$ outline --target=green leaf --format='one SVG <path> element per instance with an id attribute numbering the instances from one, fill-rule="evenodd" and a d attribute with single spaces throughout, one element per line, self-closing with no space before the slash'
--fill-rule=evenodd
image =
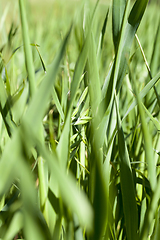
<path id="1" fill-rule="evenodd" d="M 127 0 L 113 0 L 112 9 L 112 23 L 113 29 L 112 27 L 113 32 L 112 30 L 113 35 L 113 39 L 115 50 L 118 48 L 119 40 L 120 36 L 120 32 L 123 19 L 123 17 L 126 5 Z"/>
<path id="2" fill-rule="evenodd" d="M 145 153 L 146 161 L 148 165 L 148 177 L 151 185 L 151 189 L 154 191 L 155 188 L 157 183 L 156 172 L 156 164 L 154 160 L 153 154 L 152 139 L 146 122 L 145 115 L 142 105 L 141 100 L 138 94 L 136 83 L 133 80 L 133 84 L 136 94 L 137 102 L 140 116 L 142 128 L 142 130 L 144 141 Z M 155 122 L 153 118 L 152 120 Z M 148 114 L 148 111 L 147 112 Z"/>
<path id="3" fill-rule="evenodd" d="M 116 95 L 115 98 L 117 114 L 117 118 L 118 138 L 118 143 L 120 158 L 120 181 L 122 193 L 123 206 L 124 212 L 125 222 L 127 234 L 127 239 L 131 240 L 138 239 L 138 233 L 137 235 L 138 227 L 138 214 L 136 200 L 135 188 L 133 178 L 130 162 L 129 156 L 127 148 L 124 137 L 124 135 L 122 127 L 117 104 Z"/>
<path id="4" fill-rule="evenodd" d="M 92 118 L 88 116 L 86 116 L 78 118 L 76 122 L 75 121 L 74 125 L 82 125 L 88 123 Z"/>
<path id="5" fill-rule="evenodd" d="M 52 94 L 53 100 L 61 117 L 64 122 L 64 115 L 62 107 L 59 100 L 56 92 L 54 87 L 53 86 L 53 90 Z"/>
<path id="6" fill-rule="evenodd" d="M 140 233 L 140 239 L 145 240 L 148 236 L 149 231 L 152 224 L 153 224 L 153 220 L 155 216 L 155 213 L 157 216 L 158 207 L 158 203 L 160 196 L 159 190 L 160 188 L 160 179 L 158 179 L 158 181 L 153 193 L 153 196 L 149 205 L 147 208 L 147 210 L 145 216 L 144 221 L 141 232 Z M 156 220 L 157 222 L 157 219 Z"/>
<path id="7" fill-rule="evenodd" d="M 18 233 L 22 228 L 24 223 L 23 221 L 24 219 L 23 220 L 23 215 L 21 211 L 17 211 L 14 215 L 9 226 L 5 235 L 3 239 L 6 240 L 12 240 Z"/>
<path id="8" fill-rule="evenodd" d="M 159 47 L 160 35 L 160 19 L 158 25 L 157 29 L 156 34 L 154 41 L 153 49 L 150 63 L 150 67 L 151 69 L 152 75 L 155 75 L 158 69 L 158 65 L 159 53 L 158 55 L 159 51 Z"/>
<path id="9" fill-rule="evenodd" d="M 142 99 L 146 96 L 149 91 L 157 82 L 160 78 L 160 71 L 153 79 L 149 81 L 149 82 L 143 89 L 139 94 L 140 99 Z M 128 109 L 124 116 L 122 120 L 123 121 L 132 109 L 137 105 L 137 101 L 135 100 L 134 100 Z"/>
<path id="10" fill-rule="evenodd" d="M 146 7 L 148 3 L 148 0 L 144 0 L 140 1 L 141 0 L 136 0 L 136 1 L 133 7 L 129 16 L 128 22 L 137 30 L 138 27 L 145 11 Z"/>
<path id="11" fill-rule="evenodd" d="M 144 1 L 137 0 L 134 5 L 130 13 L 126 27 L 125 32 L 125 36 L 123 40 L 123 45 L 121 58 L 118 75 L 117 84 L 117 88 L 116 86 L 117 92 L 118 92 L 121 86 L 123 79 L 124 78 L 127 66 L 127 64 L 129 57 L 131 46 L 136 32 L 139 26 L 141 20 L 145 11 L 148 1 L 149 0 L 142 0 Z"/>
<path id="12" fill-rule="evenodd" d="M 153 123 L 159 132 L 160 130 L 160 121 L 159 123 L 158 119 L 154 118 L 150 112 L 148 110 L 143 103 L 141 103 L 145 111 Z"/>
<path id="13" fill-rule="evenodd" d="M 99 75 L 98 68 L 96 53 L 96 48 L 93 36 L 93 33 L 91 33 L 90 38 L 89 54 L 88 59 L 88 64 L 89 84 L 89 93 L 91 105 L 92 114 L 93 118 L 97 113 L 98 108 L 101 100 L 101 87 Z M 96 92 L 95 90 L 96 88 Z"/>
<path id="14" fill-rule="evenodd" d="M 34 127 L 35 132 L 38 132 L 40 128 L 41 122 L 44 116 L 47 106 L 48 100 L 51 95 L 56 76 L 58 69 L 59 66 L 63 56 L 64 56 L 65 49 L 68 41 L 69 36 L 71 32 L 71 29 L 70 29 L 63 42 L 60 49 L 57 54 L 52 64 L 52 66 L 48 72 L 46 76 L 41 84 L 39 88 L 35 93 L 26 113 L 24 119 L 25 124 L 29 124 L 29 125 L 34 123 L 35 125 L 35 129 Z M 38 108 L 38 112 L 37 110 Z"/>
<path id="15" fill-rule="evenodd" d="M 73 177 L 70 173 L 66 174 L 58 164 L 56 155 L 53 152 L 52 156 L 46 149 L 45 146 L 41 145 L 38 139 L 36 139 L 38 149 L 41 154 L 43 158 L 47 160 L 51 172 L 58 183 L 59 189 L 60 189 L 60 193 L 64 202 L 72 211 L 73 212 L 75 212 L 79 219 L 79 220 L 83 227 L 85 227 L 89 230 L 91 230 L 93 225 L 93 213 L 92 208 L 86 196 L 85 195 L 76 185 L 75 179 Z"/>
<path id="16" fill-rule="evenodd" d="M 27 22 L 25 10 L 24 2 L 23 0 L 19 0 L 20 15 L 21 19 L 22 28 L 22 32 L 24 47 L 25 57 L 26 69 L 28 74 L 29 82 L 29 86 L 30 96 L 32 97 L 35 92 L 36 88 L 35 77 L 34 70 L 33 59 L 30 45 L 29 34 Z"/>
<path id="17" fill-rule="evenodd" d="M 78 113 L 79 109 L 80 106 L 85 99 L 88 92 L 88 85 L 84 90 L 77 104 L 77 106 L 73 112 L 72 114 L 72 118 Z"/>
<path id="18" fill-rule="evenodd" d="M 1 77 L 0 78 L 0 110 L 5 126 L 9 136 L 11 137 L 12 133 L 13 133 L 16 126 L 12 119 L 11 105 L 9 103 L 9 96 L 8 96 L 5 88 L 4 83 Z"/>

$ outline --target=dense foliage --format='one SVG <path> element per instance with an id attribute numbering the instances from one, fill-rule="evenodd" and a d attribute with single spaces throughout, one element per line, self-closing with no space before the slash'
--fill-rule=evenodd
<path id="1" fill-rule="evenodd" d="M 37 239 L 42 240 L 56 239 L 67 240 L 113 240 L 144 240 L 149 239 L 156 240 L 160 239 L 160 214 L 159 209 L 160 203 L 159 152 L 160 140 L 159 136 L 160 126 L 160 118 L 159 114 L 160 104 L 160 86 L 159 82 L 160 74 L 160 31 L 159 6 L 145 0 L 130 1 L 126 0 L 98 1 L 94 3 L 87 0 L 67 3 L 67 7 L 63 1 L 48 2 L 48 7 L 19 0 L 12 11 L 14 21 L 12 21 L 8 5 L 3 11 L 0 24 L 0 171 L 0 239 L 6 240 L 19 239 L 33 240 Z M 40 17 L 44 10 L 47 15 Z"/>

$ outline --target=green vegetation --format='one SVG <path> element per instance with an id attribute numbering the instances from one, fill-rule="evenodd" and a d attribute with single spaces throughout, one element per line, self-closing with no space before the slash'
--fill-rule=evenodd
<path id="1" fill-rule="evenodd" d="M 0 239 L 7 240 L 17 239 L 36 240 L 102 240 L 144 240 L 149 239 L 156 240 L 160 239 L 160 180 L 159 176 L 160 154 L 160 117 L 159 113 L 160 105 L 160 86 L 159 82 L 160 74 L 160 28 L 159 7 L 153 0 L 148 6 L 148 0 L 79 1 L 48 1 L 20 1 L 11 1 L 9 5 L 3 4 L 0 25 L 0 177 Z"/>

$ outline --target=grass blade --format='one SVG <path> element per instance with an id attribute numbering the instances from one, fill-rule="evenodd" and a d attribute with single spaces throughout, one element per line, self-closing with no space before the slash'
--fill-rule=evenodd
<path id="1" fill-rule="evenodd" d="M 140 99 L 143 99 L 147 94 L 152 87 L 157 83 L 160 78 L 160 72 L 147 84 L 139 94 Z M 135 100 L 134 100 L 128 109 L 124 116 L 122 120 L 123 121 L 132 109 L 137 105 L 137 101 Z"/>
<path id="2" fill-rule="evenodd" d="M 62 45 L 57 55 L 52 64 L 51 70 L 47 73 L 46 77 L 43 81 L 33 97 L 33 99 L 27 111 L 26 115 L 24 119 L 24 122 L 32 125 L 33 122 L 36 123 L 35 127 L 35 131 L 39 131 L 42 119 L 43 119 L 48 101 L 49 97 L 51 94 L 53 88 L 51 87 L 54 85 L 55 79 L 58 69 L 60 63 L 63 56 L 64 56 L 65 48 L 67 44 L 71 30 L 72 29 L 70 29 L 64 40 Z M 39 111 L 36 110 L 39 109 Z"/>
<path id="3" fill-rule="evenodd" d="M 22 28 L 22 32 L 24 47 L 25 57 L 26 69 L 28 74 L 29 82 L 29 86 L 30 96 L 32 97 L 34 95 L 36 88 L 35 78 L 33 60 L 30 44 L 29 36 L 28 33 L 29 33 L 28 28 L 26 16 L 24 2 L 23 0 L 19 0 L 20 15 L 21 19 Z"/>
<path id="4" fill-rule="evenodd" d="M 4 237 L 4 240 L 6 239 L 8 240 L 12 240 L 16 235 L 21 230 L 23 226 L 23 217 L 22 212 L 18 211 L 17 211 L 13 217 L 13 218 L 9 227 L 7 230 L 7 231 Z"/>
<path id="5" fill-rule="evenodd" d="M 152 75 L 155 75 L 158 69 L 158 60 L 159 56 L 158 55 L 159 49 L 160 33 L 160 19 L 159 22 L 157 29 L 155 38 L 154 42 L 152 55 L 150 63 L 150 67 L 152 72 Z"/>
<path id="6" fill-rule="evenodd" d="M 151 185 L 151 189 L 154 191 L 155 188 L 157 183 L 156 172 L 156 163 L 154 162 L 152 142 L 148 127 L 147 126 L 147 125 L 143 108 L 140 97 L 139 97 L 135 83 L 132 84 L 134 84 L 134 88 L 136 93 L 137 102 L 140 116 L 141 119 L 142 129 L 144 140 L 145 153 L 146 161 L 148 165 L 148 177 Z"/>
<path id="7" fill-rule="evenodd" d="M 91 206 L 88 200 L 82 191 L 80 191 L 77 187 L 74 179 L 71 174 L 68 173 L 68 175 L 63 171 L 62 170 L 59 166 L 57 162 L 56 155 L 54 154 L 50 155 L 44 147 L 40 144 L 38 138 L 37 141 L 37 146 L 43 158 L 47 160 L 50 169 L 53 174 L 57 180 L 61 195 L 63 199 L 63 200 L 72 211 L 76 213 L 78 217 L 81 224 L 89 230 L 91 230 L 93 225 L 92 226 L 93 220 L 93 214 Z"/>
<path id="8" fill-rule="evenodd" d="M 132 172 L 130 162 L 129 156 L 126 144 L 124 138 L 124 136 L 120 118 L 117 104 L 117 100 L 115 100 L 116 104 L 117 116 L 118 139 L 119 152 L 120 156 L 120 175 L 121 183 L 120 181 L 122 193 L 123 205 L 125 220 L 127 235 L 127 239 L 131 240 L 138 239 L 138 233 L 137 235 L 138 229 L 138 214 L 136 200 L 135 187 L 134 185 Z"/>
<path id="9" fill-rule="evenodd" d="M 147 211 L 145 217 L 144 222 L 141 233 L 140 234 L 140 239 L 145 240 L 148 236 L 149 231 L 156 213 L 158 210 L 157 205 L 158 207 L 158 203 L 160 196 L 159 192 L 160 186 L 160 179 L 159 179 L 156 186 L 154 190 L 153 196 L 150 203 L 149 208 L 148 206 Z"/>
<path id="10" fill-rule="evenodd" d="M 113 33 L 112 31 L 113 35 L 113 39 L 115 50 L 116 52 L 117 50 L 117 48 L 119 44 L 120 33 L 123 17 L 124 13 L 127 0 L 113 0 L 112 9 L 112 19 Z"/>

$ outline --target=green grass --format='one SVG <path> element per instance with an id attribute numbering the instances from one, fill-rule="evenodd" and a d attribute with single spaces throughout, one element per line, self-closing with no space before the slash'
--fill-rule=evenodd
<path id="1" fill-rule="evenodd" d="M 159 26 L 160 20 L 157 9 L 159 6 L 144 0 L 131 1 L 127 0 L 99 1 L 69 1 L 66 7 L 64 1 L 46 1 L 45 6 L 43 1 L 28 1 L 18 0 L 14 5 L 14 9 L 11 1 L 10 6 L 3 3 L 0 25 L 0 200 L 0 239 L 7 240 L 23 239 L 30 240 L 34 239 L 47 240 L 51 239 L 68 240 L 134 240 L 159 239 L 160 235 L 159 225 L 160 187 L 159 172 L 160 156 L 160 140 L 159 136 L 160 126 L 159 110 L 160 106 L 159 86 L 160 70 L 159 62 L 160 58 L 159 46 L 160 34 Z"/>

